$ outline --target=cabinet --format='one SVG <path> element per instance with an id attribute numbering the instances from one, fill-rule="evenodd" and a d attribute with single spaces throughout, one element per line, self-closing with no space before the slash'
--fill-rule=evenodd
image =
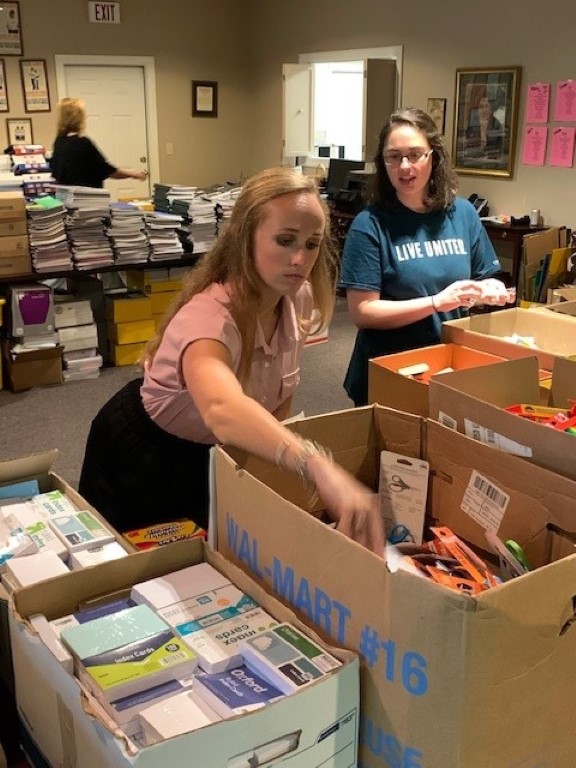
<path id="1" fill-rule="evenodd" d="M 500 224 L 490 221 L 483 221 L 484 226 L 501 260 L 502 270 L 510 274 L 509 285 L 519 288 L 520 273 L 523 261 L 523 239 L 525 235 L 544 230 L 546 227 L 523 225 Z M 508 259 L 510 263 L 510 269 L 506 268 Z"/>

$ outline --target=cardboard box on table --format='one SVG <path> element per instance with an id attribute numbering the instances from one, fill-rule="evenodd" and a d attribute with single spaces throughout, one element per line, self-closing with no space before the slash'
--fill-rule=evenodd
<path id="1" fill-rule="evenodd" d="M 531 357 L 499 363 L 466 371 L 460 371 L 436 377 L 430 382 L 430 417 L 450 427 L 499 449 L 514 454 L 559 473 L 576 479 L 576 435 L 558 431 L 505 411 L 506 406 L 521 404 L 538 404 L 540 395 L 538 364 L 536 357 Z M 571 398 L 576 400 L 576 361 L 558 358 L 553 369 L 549 405 L 561 409 L 569 408 Z"/>
<path id="2" fill-rule="evenodd" d="M 94 701 L 64 669 L 31 630 L 26 618 L 41 611 L 50 619 L 75 611 L 79 602 L 111 592 L 126 591 L 135 583 L 207 560 L 278 619 L 291 621 L 305 630 L 292 612 L 258 585 L 245 573 L 205 547 L 201 540 L 179 542 L 56 578 L 14 593 L 14 611 L 10 617 L 18 712 L 31 741 L 51 766 L 80 765 L 84 768 L 156 768 L 161 765 L 182 768 L 193 764 L 206 768 L 247 768 L 255 763 L 254 750 L 275 741 L 291 743 L 288 753 L 264 763 L 270 768 L 281 764 L 287 768 L 309 768 L 320 765 L 327 768 L 354 768 L 357 764 L 357 743 L 359 688 L 358 657 L 349 651 L 330 649 L 344 664 L 322 681 L 251 714 L 215 723 L 207 727 L 137 750 L 122 735 L 101 709 L 94 709 Z"/>
<path id="3" fill-rule="evenodd" d="M 56 490 L 62 491 L 78 509 L 88 509 L 109 528 L 110 527 L 97 511 L 73 488 L 62 478 L 51 469 L 58 454 L 57 449 L 24 457 L 12 459 L 0 462 L 0 487 L 23 481 L 37 480 L 41 493 Z M 13 690 L 13 674 L 8 629 L 8 614 L 7 595 L 3 590 L 0 594 L 0 678 L 9 690 Z M 128 552 L 136 551 L 119 533 L 115 532 L 116 541 Z"/>
<path id="4" fill-rule="evenodd" d="M 557 302 L 552 304 L 546 305 L 543 309 L 554 312 L 559 314 L 566 315 L 573 317 L 576 317 L 576 299 L 574 300 Z"/>
<path id="5" fill-rule="evenodd" d="M 576 751 L 576 733 L 571 722 L 576 691 L 576 630 L 567 623 L 573 614 L 576 557 L 571 557 L 475 597 L 443 587 L 403 571 L 391 574 L 382 559 L 328 527 L 304 510 L 306 498 L 285 473 L 251 456 L 216 448 L 213 457 L 216 520 L 211 530 L 223 555 L 247 567 L 311 624 L 340 645 L 358 650 L 361 657 L 360 765 L 364 768 L 399 766 L 417 768 L 491 768 L 505 766 L 572 768 Z M 484 473 L 488 490 L 496 485 L 511 498 L 499 529 L 526 546 L 536 563 L 545 561 L 527 546 L 535 535 L 543 537 L 543 523 L 556 513 L 565 525 L 576 522 L 576 483 L 513 456 L 502 454 L 437 424 L 431 424 L 422 442 L 423 419 L 376 405 L 312 418 L 295 423 L 291 428 L 332 448 L 336 461 L 375 488 L 379 451 L 384 448 L 413 456 L 419 453 L 431 463 L 430 515 L 469 534 L 470 516 L 461 509 L 464 491 L 474 494 L 474 467 Z M 483 540 L 477 525 L 472 538 Z"/>
<path id="6" fill-rule="evenodd" d="M 369 360 L 369 374 L 368 397 L 369 403 L 376 403 L 400 410 L 424 416 L 428 416 L 428 383 L 431 376 L 447 368 L 458 369 L 474 367 L 504 360 L 504 358 L 454 344 L 440 344 L 378 357 Z M 413 378 L 399 373 L 399 369 L 422 363 L 428 364 L 430 370 L 421 377 Z"/>
<path id="7" fill-rule="evenodd" d="M 534 355 L 538 357 L 540 368 L 552 371 L 555 359 L 576 356 L 576 327 L 574 319 L 554 313 L 544 314 L 539 310 L 514 308 L 490 313 L 472 315 L 466 318 L 444 322 L 441 331 L 441 340 L 470 347 L 509 359 L 514 359 Z M 509 337 L 516 333 L 523 337 L 534 337 L 537 349 L 507 341 L 505 337 Z"/>

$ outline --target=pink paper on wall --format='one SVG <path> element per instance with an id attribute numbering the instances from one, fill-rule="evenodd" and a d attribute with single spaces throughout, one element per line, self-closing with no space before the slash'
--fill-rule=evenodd
<path id="1" fill-rule="evenodd" d="M 522 156 L 522 164 L 527 165 L 542 166 L 544 164 L 546 149 L 548 129 L 547 127 L 526 126 L 524 130 Z"/>
<path id="2" fill-rule="evenodd" d="M 572 80 L 559 81 L 556 90 L 556 95 L 554 113 L 554 121 L 572 121 L 576 120 L 576 81 Z"/>
<path id="3" fill-rule="evenodd" d="M 532 123 L 546 123 L 548 120 L 550 92 L 550 83 L 536 83 L 528 85 L 526 115 L 525 122 Z"/>
<path id="4" fill-rule="evenodd" d="M 549 162 L 551 166 L 567 167 L 571 168 L 573 164 L 574 154 L 574 144 L 576 132 L 576 128 L 572 127 L 560 127 L 552 129 L 551 148 Z"/>

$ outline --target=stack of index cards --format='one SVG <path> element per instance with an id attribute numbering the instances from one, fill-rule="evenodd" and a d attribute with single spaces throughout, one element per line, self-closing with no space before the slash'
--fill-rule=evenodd
<path id="1" fill-rule="evenodd" d="M 62 629 L 60 635 L 61 641 L 74 657 L 76 675 L 98 699 L 110 702 L 139 692 L 172 679 L 190 676 L 197 664 L 196 656 L 163 620 L 147 605 L 137 605 L 78 625 Z"/>
<path id="2" fill-rule="evenodd" d="M 116 540 L 113 532 L 102 524 L 89 510 L 75 512 L 74 514 L 56 515 L 49 517 L 49 523 L 56 534 L 64 543 L 69 551 L 93 548 Z"/>
<path id="3" fill-rule="evenodd" d="M 54 490 L 36 494 L 31 499 L 32 503 L 44 518 L 66 514 L 74 514 L 77 510 L 71 500 L 63 493 L 59 490 Z"/>
<path id="4" fill-rule="evenodd" d="M 242 641 L 240 645 L 242 654 L 248 667 L 256 671 L 285 694 L 290 694 L 320 679 L 342 665 L 339 661 L 290 624 L 282 623 L 271 629 Z"/>
<path id="5" fill-rule="evenodd" d="M 28 534 L 37 546 L 39 551 L 54 551 L 61 559 L 66 560 L 68 556 L 68 549 L 52 530 L 47 521 L 39 510 L 31 502 L 26 502 L 13 504 L 4 509 L 16 518 L 21 526 Z"/>
<path id="6" fill-rule="evenodd" d="M 198 656 L 199 666 L 207 672 L 216 673 L 242 664 L 242 659 L 238 646 L 240 639 L 254 634 L 277 623 L 273 618 L 208 563 L 201 563 L 134 586 L 131 593 L 133 600 L 137 603 L 144 603 L 155 609 L 159 615 L 173 627 L 187 644 Z"/>
<path id="7" fill-rule="evenodd" d="M 277 688 L 245 665 L 219 673 L 209 674 L 197 669 L 194 678 L 194 686 L 200 696 L 223 718 L 227 718 L 253 711 L 284 697 L 283 693 Z"/>
<path id="8" fill-rule="evenodd" d="M 149 745 L 210 725 L 221 720 L 217 713 L 191 691 L 186 691 L 140 711 L 140 721 L 144 735 L 145 743 Z"/>

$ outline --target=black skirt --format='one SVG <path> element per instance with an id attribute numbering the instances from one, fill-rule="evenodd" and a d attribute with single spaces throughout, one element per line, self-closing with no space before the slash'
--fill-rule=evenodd
<path id="1" fill-rule="evenodd" d="M 93 420 L 88 438 L 79 485 L 79 493 L 101 513 L 112 526 L 120 532 L 187 517 L 206 529 L 208 522 L 209 490 L 208 475 L 210 445 L 196 443 L 171 435 L 154 423 L 145 410 L 141 399 L 140 390 L 142 378 L 129 382 L 105 404 Z"/>

